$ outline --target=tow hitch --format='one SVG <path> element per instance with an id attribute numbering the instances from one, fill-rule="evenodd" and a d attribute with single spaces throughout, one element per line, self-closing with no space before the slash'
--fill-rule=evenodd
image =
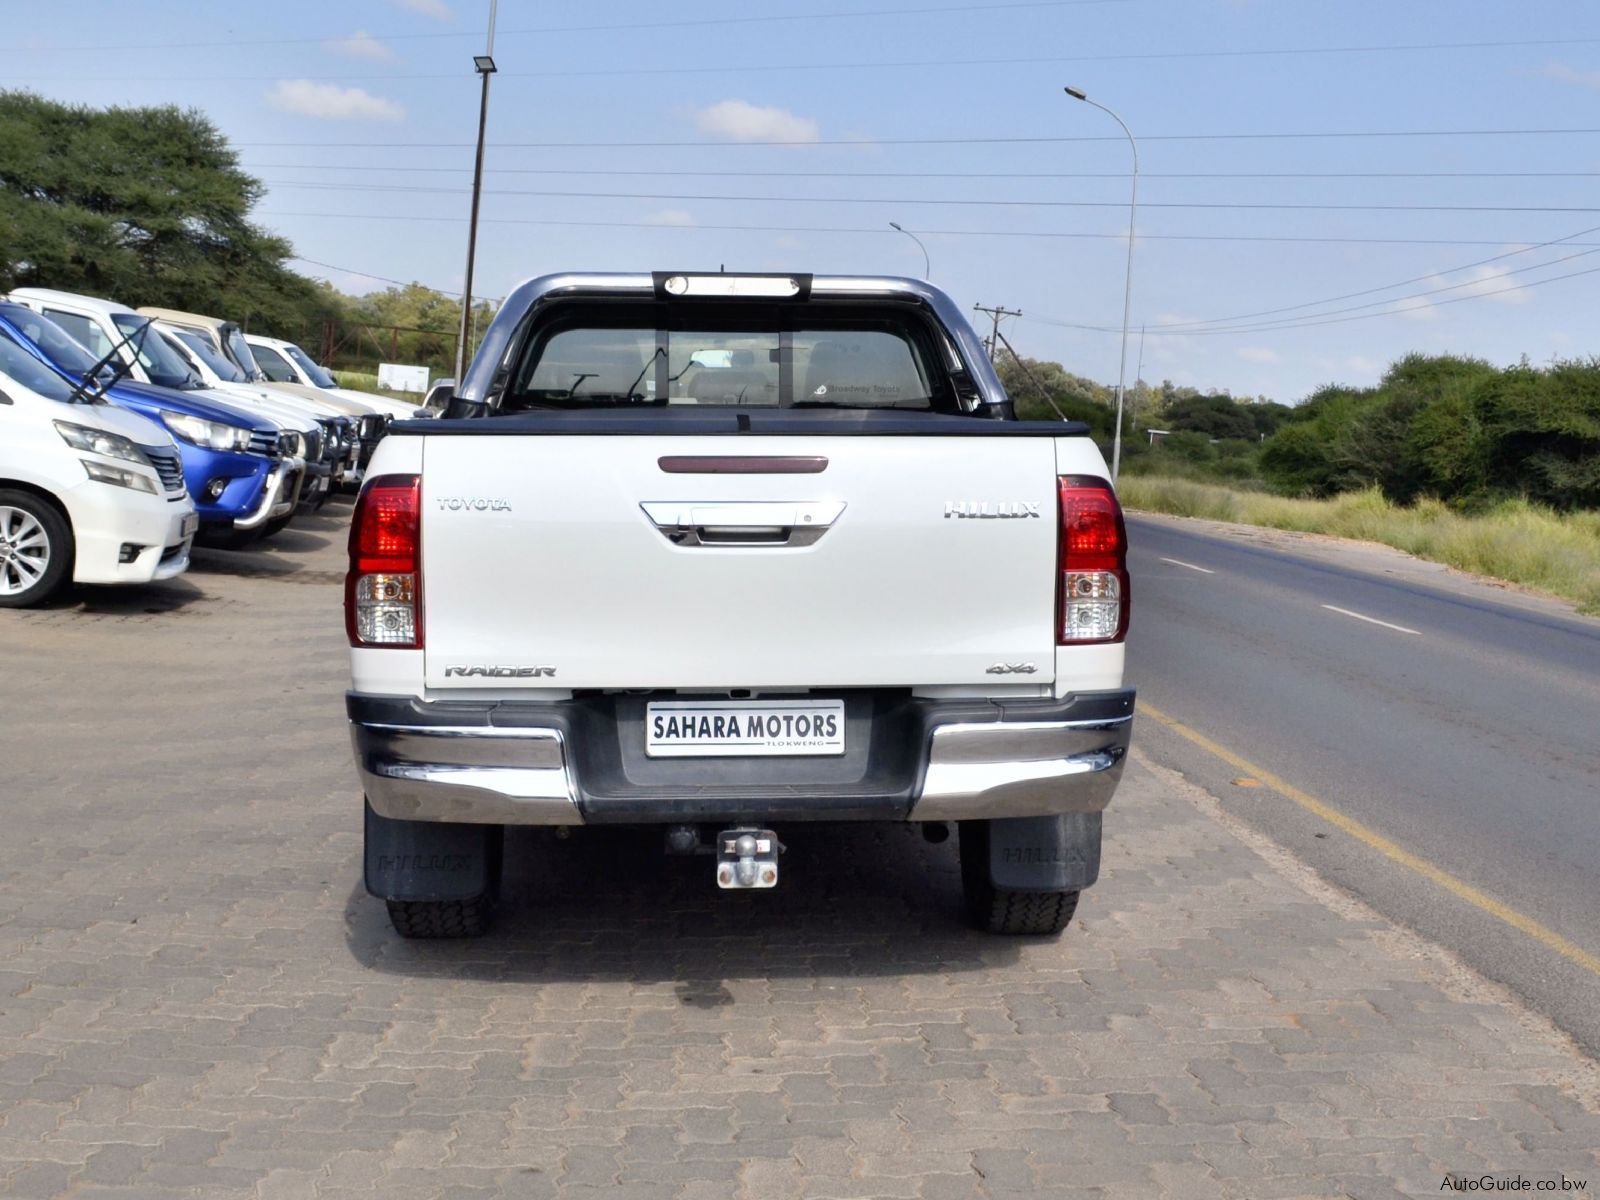
<path id="1" fill-rule="evenodd" d="M 767 889 L 775 887 L 778 881 L 778 858 L 782 848 L 775 833 L 769 830 L 737 828 L 719 832 L 716 844 L 716 879 L 720 889 Z"/>

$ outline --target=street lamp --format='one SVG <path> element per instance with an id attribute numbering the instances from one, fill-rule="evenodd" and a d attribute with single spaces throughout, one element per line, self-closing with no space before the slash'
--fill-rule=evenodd
<path id="1" fill-rule="evenodd" d="M 492 56 L 497 0 L 491 0 L 486 53 L 473 57 L 474 67 L 481 77 L 481 96 L 465 275 L 464 290 L 455 365 L 455 379 L 458 390 L 464 381 L 472 306 L 476 238 L 480 205 L 490 76 L 498 70 Z"/>
<path id="2" fill-rule="evenodd" d="M 925 246 L 917 236 L 894 221 L 890 221 L 889 224 L 891 228 L 904 234 L 912 239 L 923 253 L 925 269 L 923 279 L 928 280 L 931 274 L 931 267 L 928 253 Z"/>
<path id="3" fill-rule="evenodd" d="M 1091 99 L 1081 90 L 1068 86 L 1063 89 L 1070 97 L 1090 105 L 1110 115 L 1122 129 L 1132 149 L 1133 163 L 1124 299 L 1124 306 L 1115 429 L 1111 470 L 1113 481 L 1119 473 L 1122 441 L 1126 362 L 1128 349 L 1131 303 L 1131 289 L 1139 168 L 1139 159 L 1137 142 L 1126 124 L 1114 110 Z"/>

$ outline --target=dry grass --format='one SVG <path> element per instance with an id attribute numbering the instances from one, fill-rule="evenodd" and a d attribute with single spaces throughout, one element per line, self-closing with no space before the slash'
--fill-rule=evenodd
<path id="1" fill-rule="evenodd" d="M 1124 475 L 1117 488 L 1128 508 L 1366 540 L 1389 545 L 1428 560 L 1575 600 L 1583 612 L 1600 613 L 1600 512 L 1562 514 L 1522 501 L 1507 501 L 1480 515 L 1462 515 L 1431 499 L 1408 508 L 1391 504 L 1376 489 L 1325 500 L 1300 500 L 1165 477 Z"/>
<path id="2" fill-rule="evenodd" d="M 379 386 L 377 374 L 338 369 L 333 371 L 336 383 L 342 388 L 373 393 L 390 397 L 403 397 L 407 395 Z"/>

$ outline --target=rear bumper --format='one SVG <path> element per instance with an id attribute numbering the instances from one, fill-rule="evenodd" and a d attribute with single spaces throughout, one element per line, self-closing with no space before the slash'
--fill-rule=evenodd
<path id="1" fill-rule="evenodd" d="M 646 760 L 636 748 L 633 725 L 643 715 L 644 696 L 555 702 L 437 703 L 350 693 L 346 699 L 358 772 L 370 805 L 379 816 L 405 820 L 532 825 L 738 821 L 869 820 L 966 820 L 1101 812 L 1109 803 L 1121 776 L 1131 733 L 1135 693 L 1119 690 L 1079 694 L 1062 701 L 931 701 L 860 694 L 847 697 L 847 731 L 855 720 L 862 744 L 843 760 L 787 759 Z"/>

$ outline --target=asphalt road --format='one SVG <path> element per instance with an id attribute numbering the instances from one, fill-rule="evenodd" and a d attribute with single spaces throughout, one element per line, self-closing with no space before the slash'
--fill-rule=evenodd
<path id="1" fill-rule="evenodd" d="M 1220 797 L 1226 807 L 1306 859 L 1324 875 L 1526 997 L 1593 1052 L 1600 1050 L 1600 976 L 1513 923 L 1524 916 L 1593 955 L 1600 950 L 1600 623 L 1484 584 L 1408 569 L 1401 559 L 1308 543 L 1304 549 L 1202 523 L 1130 518 L 1135 624 L 1130 643 L 1130 675 L 1144 702 L 1510 909 L 1495 915 L 1265 786 L 1252 786 L 1250 775 L 1152 718 L 1140 722 L 1135 740 L 1158 761 L 1182 771 Z"/>

